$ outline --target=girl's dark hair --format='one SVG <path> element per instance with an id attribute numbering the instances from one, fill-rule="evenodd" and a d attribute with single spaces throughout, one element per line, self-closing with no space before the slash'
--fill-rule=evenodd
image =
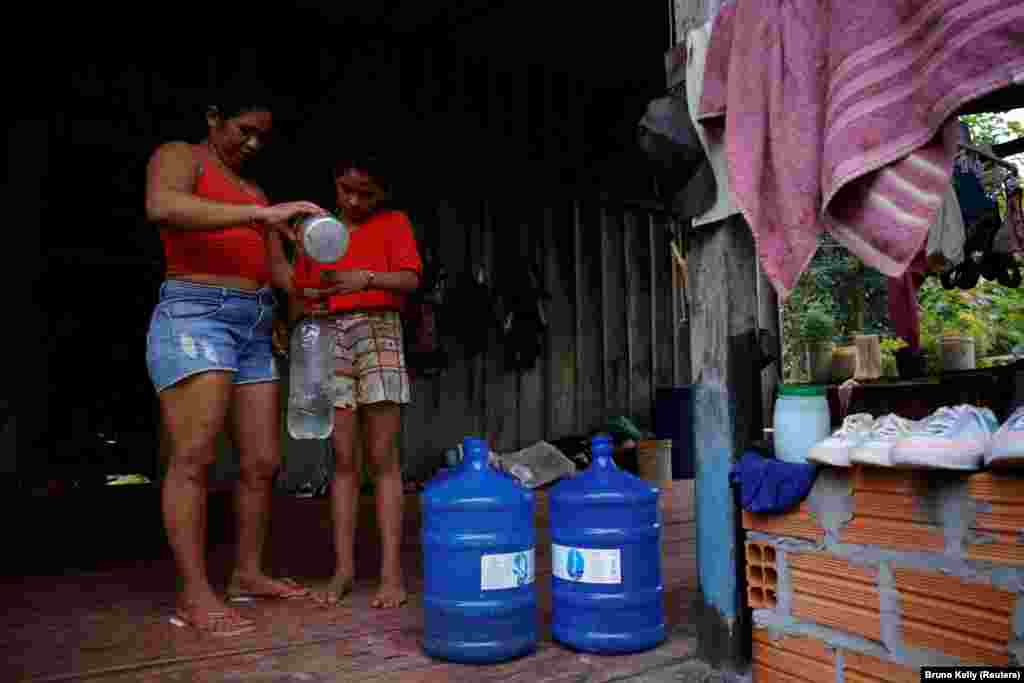
<path id="1" fill-rule="evenodd" d="M 339 157 L 335 162 L 333 169 L 333 179 L 343 176 L 346 173 L 353 170 L 366 174 L 382 189 L 386 191 L 390 191 L 390 175 L 385 160 L 378 154 L 365 152 L 358 152 Z"/>

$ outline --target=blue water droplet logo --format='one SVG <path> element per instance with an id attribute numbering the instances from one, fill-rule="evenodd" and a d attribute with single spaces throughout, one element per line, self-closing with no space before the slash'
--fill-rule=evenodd
<path id="1" fill-rule="evenodd" d="M 576 581 L 580 580 L 584 573 L 584 559 L 582 553 L 577 549 L 573 548 L 568 552 L 566 563 L 566 572 L 569 577 Z"/>
<path id="2" fill-rule="evenodd" d="M 519 553 L 515 555 L 513 562 L 513 574 L 517 586 L 522 586 L 526 583 L 528 576 L 528 559 L 526 553 Z"/>

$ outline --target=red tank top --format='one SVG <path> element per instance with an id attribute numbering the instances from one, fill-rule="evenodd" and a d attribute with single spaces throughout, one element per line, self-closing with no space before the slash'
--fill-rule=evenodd
<path id="1" fill-rule="evenodd" d="M 210 230 L 179 230 L 164 227 L 160 231 L 166 259 L 166 273 L 170 276 L 177 275 L 202 274 L 239 276 L 265 284 L 271 279 L 263 228 L 258 223 Z M 267 206 L 267 201 L 254 192 L 248 191 L 225 172 L 201 144 L 192 146 L 199 160 L 199 174 L 193 194 L 202 198 L 225 203 Z"/>

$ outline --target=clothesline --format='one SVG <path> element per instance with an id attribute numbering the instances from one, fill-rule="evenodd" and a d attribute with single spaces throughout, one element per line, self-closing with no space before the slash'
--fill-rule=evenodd
<path id="1" fill-rule="evenodd" d="M 976 146 L 965 143 L 960 143 L 959 146 L 961 149 L 970 151 L 1001 166 L 1008 169 L 1014 174 L 1018 174 L 1017 166 L 993 154 Z"/>
<path id="2" fill-rule="evenodd" d="M 1000 157 L 1004 158 L 1013 156 L 1024 153 L 1024 136 L 1013 140 L 993 145 L 993 153 Z"/>

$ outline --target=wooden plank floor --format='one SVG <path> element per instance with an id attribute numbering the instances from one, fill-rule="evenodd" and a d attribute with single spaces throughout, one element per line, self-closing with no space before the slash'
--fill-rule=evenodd
<path id="1" fill-rule="evenodd" d="M 65 680 L 134 681 L 555 681 L 564 679 L 594 681 L 618 679 L 692 656 L 695 646 L 688 617 L 696 585 L 692 481 L 679 481 L 662 492 L 663 581 L 666 589 L 666 615 L 672 635 L 664 645 L 646 653 L 617 657 L 597 657 L 572 652 L 550 641 L 550 563 L 546 497 L 538 495 L 538 593 L 542 609 L 542 635 L 537 653 L 515 661 L 487 667 L 460 666 L 433 660 L 422 654 L 419 643 L 422 625 L 418 498 L 408 496 L 404 546 L 411 600 L 405 609 L 382 611 L 371 608 L 378 555 L 371 501 L 364 501 L 358 542 L 357 589 L 342 606 L 328 610 L 307 601 L 243 603 L 238 609 L 259 621 L 257 632 L 236 638 L 213 639 L 168 624 L 174 605 L 174 567 L 167 556 L 91 572 L 62 577 L 37 576 L 6 580 L 0 591 L 0 680 L 61 681 Z M 274 572 L 314 584 L 324 581 L 331 571 L 330 520 L 325 499 L 276 499 L 268 560 Z M 230 569 L 233 546 L 227 542 L 212 549 L 209 563 L 214 581 L 223 586 Z"/>

